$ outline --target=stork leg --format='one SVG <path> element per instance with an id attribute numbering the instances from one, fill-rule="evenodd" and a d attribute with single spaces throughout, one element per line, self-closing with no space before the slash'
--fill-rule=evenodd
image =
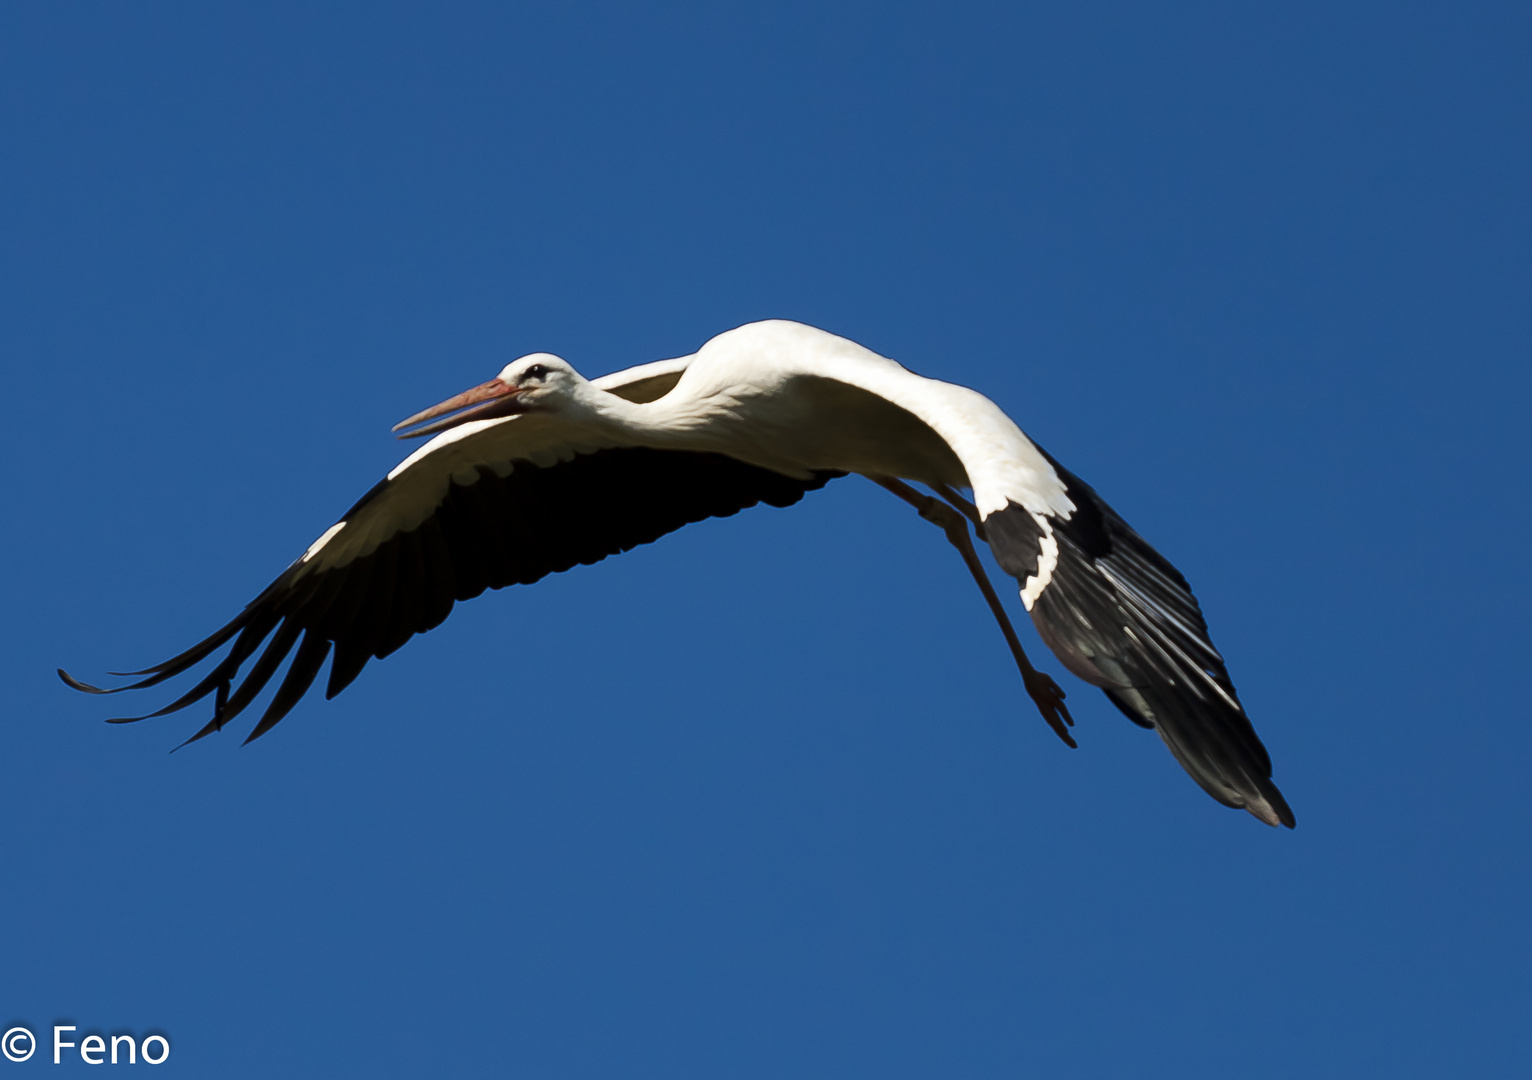
<path id="1" fill-rule="evenodd" d="M 939 496 L 962 513 L 973 524 L 975 534 L 982 540 L 988 541 L 983 525 L 982 519 L 973 503 L 964 498 L 948 485 L 937 483 L 932 486 Z"/>
<path id="2" fill-rule="evenodd" d="M 1015 630 L 979 559 L 968 530 L 968 521 L 972 520 L 979 535 L 983 539 L 982 523 L 975 507 L 945 485 L 936 488 L 952 505 L 922 493 L 900 480 L 885 476 L 869 476 L 873 481 L 914 506 L 923 518 L 942 528 L 948 539 L 958 550 L 983 595 L 1003 634 L 1016 662 L 1027 690 L 1045 720 L 1066 745 L 1074 749 L 1078 745 L 1066 728 L 1074 723 L 1064 702 L 1065 693 L 1051 677 L 1035 668 L 1026 656 Z"/>

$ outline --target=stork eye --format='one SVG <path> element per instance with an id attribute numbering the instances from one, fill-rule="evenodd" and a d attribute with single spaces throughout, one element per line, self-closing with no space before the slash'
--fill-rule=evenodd
<path id="1" fill-rule="evenodd" d="M 529 367 L 524 373 L 521 380 L 523 383 L 536 380 L 537 381 L 545 380 L 549 372 L 547 367 L 540 364 Z"/>

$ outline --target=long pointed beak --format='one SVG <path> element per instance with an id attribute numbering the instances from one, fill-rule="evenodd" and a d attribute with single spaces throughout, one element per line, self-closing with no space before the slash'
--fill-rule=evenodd
<path id="1" fill-rule="evenodd" d="M 514 400 L 522 389 L 495 378 L 411 416 L 391 428 L 402 439 L 431 435 L 471 420 L 511 415 L 519 411 Z M 446 417 L 433 423 L 424 423 L 438 417 Z"/>

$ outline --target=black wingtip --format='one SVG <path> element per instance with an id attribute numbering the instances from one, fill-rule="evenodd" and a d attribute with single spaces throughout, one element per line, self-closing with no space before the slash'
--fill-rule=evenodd
<path id="1" fill-rule="evenodd" d="M 1267 788 L 1263 793 L 1270 808 L 1275 812 L 1279 824 L 1291 830 L 1296 828 L 1296 818 L 1293 811 L 1284 798 L 1274 785 L 1268 783 Z"/>
<path id="2" fill-rule="evenodd" d="M 203 728 L 175 747 L 169 752 L 173 753 L 186 746 L 199 741 L 209 735 L 221 731 L 223 726 L 222 716 L 215 716 L 213 720 L 209 721 Z"/>
<path id="3" fill-rule="evenodd" d="M 56 672 L 65 685 L 77 691 L 92 694 L 107 694 L 114 693 L 114 690 L 102 688 L 81 681 L 75 678 L 62 668 L 57 668 Z"/>

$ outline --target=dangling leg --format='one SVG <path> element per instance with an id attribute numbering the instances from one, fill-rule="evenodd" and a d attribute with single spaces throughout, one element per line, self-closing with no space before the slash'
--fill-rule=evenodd
<path id="1" fill-rule="evenodd" d="M 942 528 L 950 542 L 958 549 L 999 625 L 1021 673 L 1025 687 L 1045 720 L 1066 745 L 1074 749 L 1078 745 L 1066 729 L 1074 723 L 1064 702 L 1065 693 L 1051 677 L 1035 668 L 1026 656 L 1015 630 L 978 557 L 969 534 L 967 517 L 975 520 L 976 529 L 983 530 L 976 511 L 971 504 L 943 485 L 935 489 L 956 505 L 958 510 L 936 498 L 922 494 L 902 481 L 891 477 L 868 476 L 872 480 L 914 506 L 922 517 Z"/>
<path id="2" fill-rule="evenodd" d="M 980 539 L 987 540 L 982 520 L 975 505 L 960 495 L 948 485 L 941 483 L 932 485 L 934 491 L 958 510 L 973 524 L 975 533 Z"/>

